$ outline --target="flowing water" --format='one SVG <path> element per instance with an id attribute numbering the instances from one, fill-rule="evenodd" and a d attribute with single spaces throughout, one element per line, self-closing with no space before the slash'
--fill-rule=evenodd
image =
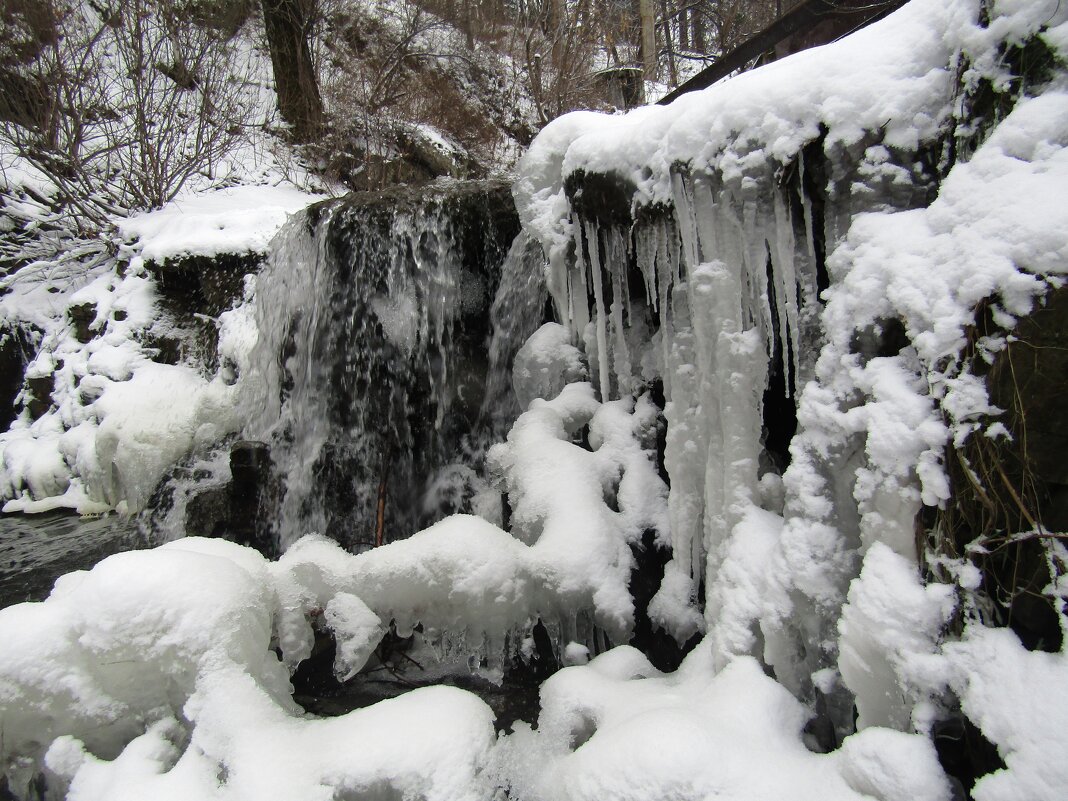
<path id="1" fill-rule="evenodd" d="M 518 233 L 518 223 L 506 184 L 478 182 L 440 185 L 432 190 L 358 194 L 339 202 L 316 207 L 293 220 L 276 241 L 271 260 L 256 282 L 257 326 L 262 334 L 251 377 L 258 381 L 257 402 L 246 437 L 268 442 L 281 487 L 273 523 L 279 548 L 310 531 L 322 532 L 354 550 L 407 536 L 454 511 L 478 511 L 492 518 L 501 500 L 477 475 L 487 446 L 505 433 L 517 410 L 510 386 L 511 360 L 519 346 L 541 321 L 544 305 L 540 249 Z"/>
<path id="2" fill-rule="evenodd" d="M 0 608 L 21 602 L 41 600 L 48 595 L 56 578 L 68 572 L 89 568 L 108 555 L 149 545 L 132 518 L 114 515 L 84 518 L 61 512 L 33 516 L 13 515 L 0 516 Z"/>

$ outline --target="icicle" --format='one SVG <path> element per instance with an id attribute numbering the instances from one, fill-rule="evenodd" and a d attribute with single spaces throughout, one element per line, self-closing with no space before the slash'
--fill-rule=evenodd
<path id="1" fill-rule="evenodd" d="M 673 200 L 675 213 L 682 250 L 682 261 L 688 265 L 695 265 L 700 262 L 701 256 L 698 239 L 693 198 L 688 179 L 676 172 L 672 177 Z M 678 274 L 677 279 L 681 280 L 682 276 Z"/>
<path id="2" fill-rule="evenodd" d="M 585 225 L 580 224 L 574 226 L 576 262 L 573 268 L 569 272 L 569 281 L 570 315 L 567 321 L 568 325 L 572 327 L 572 340 L 577 342 L 581 340 L 590 321 L 586 257 L 587 249 L 584 245 L 584 239 L 588 239 Z"/>
<path id="3" fill-rule="evenodd" d="M 652 309 L 659 312 L 660 300 L 657 294 L 656 262 L 662 223 L 658 223 L 654 225 L 646 225 L 635 228 L 633 233 L 635 257 L 637 266 L 642 275 L 647 299 Z"/>
<path id="4" fill-rule="evenodd" d="M 815 306 L 818 302 L 816 281 L 817 263 L 817 257 L 815 247 L 814 220 L 811 200 L 804 189 L 805 167 L 804 152 L 799 153 L 800 178 L 798 184 L 798 193 L 801 203 L 805 229 L 806 248 L 808 259 L 809 280 L 805 282 L 806 293 L 803 297 L 803 301 L 806 305 L 811 303 Z"/>
<path id="5" fill-rule="evenodd" d="M 790 397 L 791 379 L 797 376 L 799 369 L 799 353 L 800 329 L 797 302 L 797 288 L 798 284 L 795 266 L 796 243 L 793 231 L 793 224 L 780 192 L 776 191 L 774 195 L 775 229 L 776 233 L 773 261 L 773 270 L 778 279 L 775 296 L 783 298 L 780 304 L 780 338 L 782 349 L 782 367 L 785 380 L 786 396 Z"/>
<path id="6" fill-rule="evenodd" d="M 599 382 L 599 389 L 602 401 L 607 401 L 610 397 L 610 376 L 607 337 L 607 319 L 603 294 L 603 267 L 602 256 L 599 244 L 599 232 L 596 224 L 588 221 L 584 224 L 590 251 L 591 278 L 593 285 L 596 314 L 595 318 Z"/>

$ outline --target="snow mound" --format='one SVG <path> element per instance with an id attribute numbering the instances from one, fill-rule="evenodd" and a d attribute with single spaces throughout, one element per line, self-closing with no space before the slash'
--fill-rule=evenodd
<path id="1" fill-rule="evenodd" d="M 565 668 L 544 683 L 538 730 L 523 729 L 500 741 L 492 757 L 491 775 L 516 798 L 523 799 L 694 799 L 832 799 L 842 801 L 866 798 L 947 801 L 951 796 L 930 742 L 921 736 L 876 729 L 848 738 L 840 752 L 826 755 L 811 753 L 805 746 L 800 733 L 809 713 L 780 685 L 766 676 L 753 658 L 739 657 L 715 674 L 705 649 L 698 649 L 674 675 L 661 676 L 636 649 L 622 646 L 597 657 L 587 665 Z"/>
<path id="2" fill-rule="evenodd" d="M 492 711 L 474 695 L 447 687 L 428 688 L 332 720 L 306 719 L 289 696 L 288 670 L 271 649 L 284 616 L 282 601 L 294 578 L 250 549 L 217 540 L 188 539 L 158 548 L 110 556 L 90 571 L 64 576 L 45 603 L 19 605 L 0 611 L 0 631 L 7 646 L 0 656 L 0 719 L 4 720 L 3 763 L 40 758 L 71 799 L 167 798 L 242 799 L 269 797 L 333 799 L 339 793 L 362 797 L 374 792 L 432 799 L 477 799 L 475 771 L 493 742 Z M 343 643 L 340 653 L 351 664 L 359 641 L 377 645 L 376 624 L 357 598 L 340 594 L 331 598 L 324 615 Z M 301 618 L 309 638 L 311 623 Z"/>
<path id="3" fill-rule="evenodd" d="M 506 786 L 516 799 L 650 798 L 702 799 L 719 793 L 736 798 L 912 799 L 942 801 L 950 796 L 929 742 L 920 736 L 873 729 L 851 738 L 836 755 L 812 754 L 802 741 L 807 710 L 748 657 L 737 658 L 716 674 L 707 648 L 698 648 L 675 674 L 662 675 L 634 648 L 621 646 L 555 675 L 542 687 L 542 711 L 537 732 L 520 723 L 515 734 L 494 738 L 492 712 L 478 697 L 451 687 L 424 688 L 329 720 L 305 716 L 289 697 L 288 668 L 271 647 L 289 648 L 298 624 L 310 638 L 314 606 L 336 633 L 346 671 L 358 667 L 354 654 L 381 633 L 380 618 L 370 609 L 405 592 L 435 598 L 437 580 L 457 581 L 461 604 L 477 589 L 485 603 L 501 577 L 480 550 L 496 535 L 486 523 L 454 518 L 473 529 L 468 536 L 440 527 L 406 550 L 386 545 L 372 559 L 342 554 L 320 538 L 302 539 L 284 559 L 271 565 L 253 550 L 222 541 L 191 538 L 157 548 L 111 556 L 92 569 L 61 578 L 47 601 L 0 610 L 0 714 L 6 727 L 0 759 L 15 780 L 36 764 L 46 767 L 50 787 L 77 801 L 145 798 L 248 799 L 262 798 L 415 797 L 430 799 L 478 799 Z M 467 585 L 441 572 L 449 548 L 473 561 Z M 367 588 L 364 600 L 329 586 L 343 579 Z M 587 649 L 572 642 L 576 662 Z"/>

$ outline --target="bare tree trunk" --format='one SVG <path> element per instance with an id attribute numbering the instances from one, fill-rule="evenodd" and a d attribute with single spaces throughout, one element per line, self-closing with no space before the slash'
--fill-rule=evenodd
<path id="1" fill-rule="evenodd" d="M 669 83 L 672 88 L 678 86 L 678 81 L 675 60 L 675 52 L 672 44 L 671 25 L 671 19 L 669 15 L 669 8 L 667 0 L 661 0 L 663 31 L 665 46 L 668 62 L 668 71 Z"/>
<path id="2" fill-rule="evenodd" d="M 565 0 L 551 0 L 549 8 L 549 20 L 550 34 L 552 38 L 552 65 L 554 70 L 559 70 L 563 62 L 564 42 L 564 27 L 567 16 L 567 9 Z"/>
<path id="3" fill-rule="evenodd" d="M 291 126 L 299 141 L 310 142 L 320 130 L 323 116 L 322 102 L 312 62 L 308 36 L 308 29 L 315 0 L 261 0 L 265 26 L 271 57 L 280 114 Z"/>
<path id="4" fill-rule="evenodd" d="M 657 59 L 655 33 L 655 18 L 653 4 L 653 0 L 639 0 L 639 9 L 641 25 L 641 47 L 643 63 L 644 78 L 648 81 L 655 81 L 657 76 Z"/>

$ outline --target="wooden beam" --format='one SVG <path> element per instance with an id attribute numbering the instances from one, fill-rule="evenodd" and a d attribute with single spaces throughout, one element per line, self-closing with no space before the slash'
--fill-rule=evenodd
<path id="1" fill-rule="evenodd" d="M 855 17 L 858 28 L 884 17 L 904 4 L 906 0 L 873 0 L 859 3 L 840 0 L 809 0 L 800 4 L 777 19 L 769 26 L 724 55 L 711 65 L 658 101 L 658 105 L 666 105 L 683 94 L 708 87 L 737 70 L 743 69 L 752 61 L 771 50 L 788 36 L 810 29 L 831 17 Z"/>

